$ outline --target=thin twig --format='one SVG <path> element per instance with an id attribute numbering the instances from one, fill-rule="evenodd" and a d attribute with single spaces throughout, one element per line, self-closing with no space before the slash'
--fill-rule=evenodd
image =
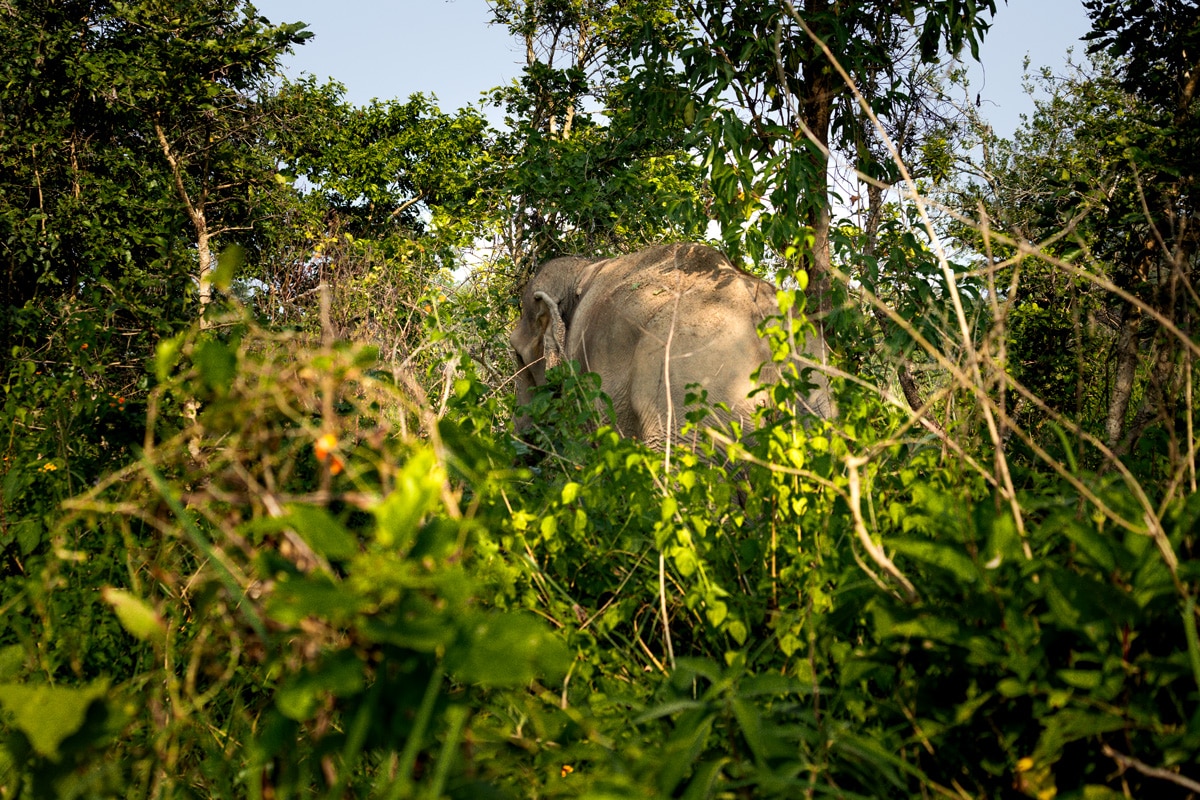
<path id="1" fill-rule="evenodd" d="M 899 570 L 878 545 L 875 544 L 867 530 L 861 509 L 861 492 L 859 468 L 870 462 L 865 457 L 846 456 L 845 461 L 848 473 L 849 503 L 858 539 L 874 562 L 902 588 L 905 601 L 914 602 L 918 597 L 915 587 Z"/>
<path id="2" fill-rule="evenodd" d="M 674 437 L 674 412 L 670 378 L 670 359 L 673 337 L 678 319 L 679 305 L 682 295 L 682 271 L 676 270 L 677 284 L 671 322 L 664 347 L 663 365 L 664 383 L 667 410 L 664 449 L 664 477 L 670 475 L 672 448 Z M 674 669 L 676 664 L 667 611 L 665 575 L 665 555 L 660 547 L 659 556 L 659 579 L 660 609 L 663 634 L 670 666 Z M 664 497 L 668 489 L 664 479 L 663 487 Z M 678 262 L 678 249 L 674 257 Z"/>
<path id="3" fill-rule="evenodd" d="M 1150 766 L 1139 760 L 1123 754 L 1115 750 L 1110 745 L 1104 744 L 1101 748 L 1105 755 L 1113 759 L 1122 769 L 1131 768 L 1147 776 L 1168 781 L 1194 792 L 1200 793 L 1200 783 L 1174 772 L 1164 769 Z"/>

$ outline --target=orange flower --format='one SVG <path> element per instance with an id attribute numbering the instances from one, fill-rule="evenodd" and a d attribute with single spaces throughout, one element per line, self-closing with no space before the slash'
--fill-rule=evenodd
<path id="1" fill-rule="evenodd" d="M 324 462 L 328 456 L 338 445 L 338 441 L 335 435 L 331 433 L 326 433 L 316 440 L 314 444 L 314 452 L 318 460 Z"/>
<path id="2" fill-rule="evenodd" d="M 334 451 L 338 445 L 338 441 L 335 435 L 327 432 L 314 442 L 314 453 L 318 461 L 323 463 L 328 460 L 331 475 L 339 475 L 344 469 L 344 462 Z"/>

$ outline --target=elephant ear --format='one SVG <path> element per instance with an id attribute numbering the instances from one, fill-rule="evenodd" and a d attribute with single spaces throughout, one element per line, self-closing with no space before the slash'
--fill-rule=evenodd
<path id="1" fill-rule="evenodd" d="M 565 359 L 564 353 L 565 347 L 565 327 L 558 304 L 555 300 L 542 291 L 538 291 L 534 293 L 534 299 L 543 303 L 549 316 L 549 323 L 544 330 L 542 343 L 546 369 L 560 365 Z"/>

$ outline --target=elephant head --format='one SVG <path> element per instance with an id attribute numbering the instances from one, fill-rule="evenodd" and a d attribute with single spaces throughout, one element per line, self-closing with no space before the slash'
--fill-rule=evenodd
<path id="1" fill-rule="evenodd" d="M 758 382 L 772 382 L 780 377 L 767 342 L 758 335 L 757 326 L 766 318 L 780 316 L 775 287 L 735 267 L 717 250 L 698 244 L 671 244 L 609 259 L 557 258 L 543 265 L 523 290 L 521 316 L 510 337 L 518 369 L 516 380 L 518 406 L 527 403 L 535 386 L 545 384 L 545 369 L 567 361 L 576 361 L 583 370 L 599 374 L 601 389 L 611 400 L 618 432 L 658 445 L 683 425 L 687 392 L 698 386 L 714 407 L 720 406 L 719 420 L 747 423 L 761 397 L 750 397 L 757 384 L 753 376 L 762 366 Z M 817 375 L 818 389 L 807 399 L 810 412 L 829 417 L 834 409 L 823 374 Z M 806 351 L 817 361 L 825 360 L 825 343 L 819 337 L 806 343 Z M 517 432 L 527 428 L 528 418 L 518 414 Z"/>
<path id="2" fill-rule="evenodd" d="M 509 336 L 517 369 L 515 380 L 518 406 L 523 406 L 530 400 L 533 388 L 546 383 L 545 374 L 547 369 L 556 366 L 565 360 L 566 329 L 576 302 L 580 274 L 596 261 L 577 257 L 562 257 L 546 262 L 528 282 L 522 293 L 520 320 Z M 517 416 L 517 432 L 525 430 L 530 422 L 526 416 Z"/>

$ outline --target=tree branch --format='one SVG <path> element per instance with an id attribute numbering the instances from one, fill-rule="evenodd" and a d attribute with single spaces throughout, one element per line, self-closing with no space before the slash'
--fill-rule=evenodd
<path id="1" fill-rule="evenodd" d="M 1131 768 L 1149 777 L 1165 780 L 1185 788 L 1193 792 L 1200 793 L 1200 783 L 1177 773 L 1161 768 L 1152 767 L 1139 760 L 1118 752 L 1108 745 L 1104 743 L 1102 750 L 1106 756 L 1110 757 L 1123 769 Z"/>
<path id="2" fill-rule="evenodd" d="M 402 203 L 393 211 L 389 215 L 389 219 L 395 219 L 407 209 L 425 199 L 426 195 L 426 191 L 421 191 L 414 197 Z"/>
<path id="3" fill-rule="evenodd" d="M 869 462 L 867 458 L 847 456 L 845 460 L 848 474 L 849 505 L 858 539 L 873 561 L 902 588 L 905 601 L 914 602 L 918 596 L 914 586 L 898 569 L 879 546 L 871 538 L 865 524 L 861 509 L 861 490 L 859 468 Z"/>
<path id="4" fill-rule="evenodd" d="M 205 225 L 204 212 L 194 204 L 183 180 L 183 172 L 182 167 L 170 144 L 161 125 L 155 121 L 154 128 L 165 157 L 171 170 L 177 193 L 184 205 L 186 213 L 198 229 Z"/>

